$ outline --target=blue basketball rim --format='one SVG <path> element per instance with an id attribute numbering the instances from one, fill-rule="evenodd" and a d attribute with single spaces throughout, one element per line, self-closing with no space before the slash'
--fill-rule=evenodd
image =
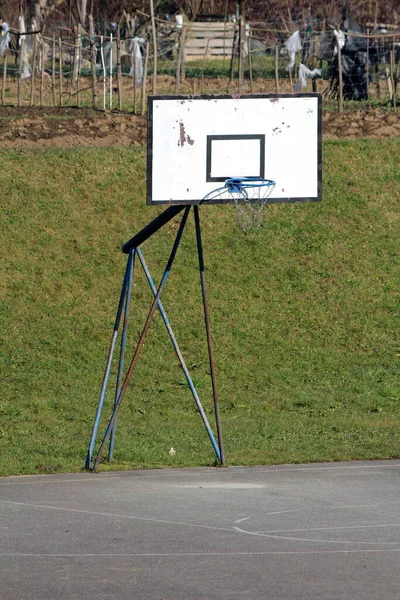
<path id="1" fill-rule="evenodd" d="M 243 189 L 248 188 L 269 187 L 273 187 L 276 185 L 275 181 L 258 177 L 234 177 L 226 180 L 224 185 L 232 192 L 241 192 Z"/>

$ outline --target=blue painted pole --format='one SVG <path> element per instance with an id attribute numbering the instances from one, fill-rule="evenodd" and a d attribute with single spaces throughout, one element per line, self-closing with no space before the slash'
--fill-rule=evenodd
<path id="1" fill-rule="evenodd" d="M 171 340 L 173 346 L 180 363 L 186 379 L 205 427 L 219 462 L 221 462 L 221 455 L 220 450 L 208 421 L 207 417 L 200 401 L 195 387 L 174 334 L 168 318 L 163 307 L 161 300 L 158 300 L 158 306 L 159 310 Z M 137 253 L 143 269 L 151 289 L 154 296 L 157 294 L 157 290 L 140 248 L 138 248 Z"/>
<path id="2" fill-rule="evenodd" d="M 90 469 L 97 434 L 103 406 L 107 388 L 117 337 L 125 298 L 130 270 L 131 270 L 132 256 L 130 255 L 128 259 L 119 301 L 113 332 L 111 339 L 105 370 L 95 418 L 90 440 L 85 466 L 86 469 Z"/>
<path id="3" fill-rule="evenodd" d="M 123 372 L 126 347 L 128 327 L 130 308 L 131 294 L 133 283 L 133 278 L 135 262 L 135 251 L 133 248 L 130 252 L 131 260 L 131 266 L 129 270 L 126 297 L 124 319 L 123 330 L 121 340 L 121 344 L 119 362 L 114 403 L 114 407 L 120 392 Z M 108 462 L 112 463 L 114 449 L 116 428 L 117 422 L 115 422 L 110 438 L 110 445 L 109 449 Z"/>
<path id="4" fill-rule="evenodd" d="M 158 290 L 151 307 L 133 357 L 127 373 L 108 425 L 102 442 L 93 466 L 93 470 L 96 470 L 102 458 L 106 444 L 109 438 L 117 416 L 131 377 L 150 325 L 157 307 L 159 299 L 166 283 L 186 224 L 188 215 L 190 210 L 190 206 L 186 206 L 169 259 L 160 284 Z"/>

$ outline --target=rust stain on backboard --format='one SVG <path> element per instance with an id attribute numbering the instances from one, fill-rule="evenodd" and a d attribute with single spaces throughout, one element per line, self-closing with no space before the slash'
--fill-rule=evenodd
<path id="1" fill-rule="evenodd" d="M 181 120 L 181 122 L 179 122 L 179 133 L 178 146 L 183 147 L 187 142 L 191 147 L 194 143 L 194 140 L 186 133 L 184 124 Z"/>

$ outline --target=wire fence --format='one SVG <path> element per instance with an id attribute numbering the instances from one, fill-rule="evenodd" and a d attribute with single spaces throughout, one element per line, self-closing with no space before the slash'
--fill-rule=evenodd
<path id="1" fill-rule="evenodd" d="M 305 24 L 304 29 L 293 32 L 271 28 L 268 23 L 227 22 L 218 24 L 204 23 L 180 23 L 157 21 L 157 35 L 151 28 L 144 29 L 141 37 L 118 29 L 103 36 L 78 30 L 68 31 L 67 35 L 46 37 L 40 33 L 12 32 L 7 45 L 0 36 L 0 101 L 3 106 L 85 106 L 103 110 L 124 110 L 143 115 L 146 110 L 146 99 L 149 94 L 284 93 L 320 92 L 328 104 L 342 111 L 360 101 L 369 105 L 385 105 L 397 110 L 400 73 L 400 31 L 394 29 L 342 31 L 331 28 L 319 32 Z"/>

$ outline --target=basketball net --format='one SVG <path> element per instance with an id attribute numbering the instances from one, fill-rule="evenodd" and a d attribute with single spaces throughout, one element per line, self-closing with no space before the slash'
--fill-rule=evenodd
<path id="1" fill-rule="evenodd" d="M 246 232 L 258 230 L 261 224 L 266 203 L 275 186 L 275 181 L 259 178 L 255 178 L 238 177 L 227 179 L 223 187 L 214 190 L 205 196 L 203 200 L 216 199 L 222 201 L 231 202 L 235 203 L 237 220 L 239 227 Z"/>

